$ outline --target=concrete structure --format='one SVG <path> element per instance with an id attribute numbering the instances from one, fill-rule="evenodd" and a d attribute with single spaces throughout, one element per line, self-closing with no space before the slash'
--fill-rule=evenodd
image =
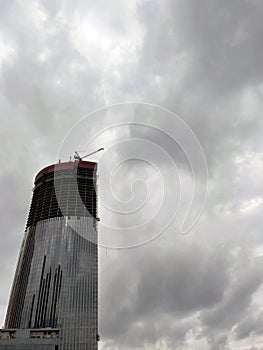
<path id="1" fill-rule="evenodd" d="M 6 317 L 5 328 L 0 331 L 0 350 L 12 349 L 35 350 L 90 350 L 97 349 L 98 333 L 98 277 L 97 224 L 96 163 L 81 161 L 55 164 L 45 168 L 39 172 L 35 179 L 35 185 L 24 237 L 15 275 Z"/>
<path id="2" fill-rule="evenodd" d="M 48 329 L 33 330 L 25 329 L 18 329 L 0 330 L 0 338 L 1 348 L 7 350 L 11 350 L 15 349 L 20 350 L 32 350 L 36 349 L 41 350 L 58 350 L 60 342 L 60 329 Z"/>

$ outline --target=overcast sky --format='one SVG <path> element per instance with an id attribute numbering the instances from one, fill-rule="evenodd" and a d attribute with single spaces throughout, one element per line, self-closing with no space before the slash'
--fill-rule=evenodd
<path id="1" fill-rule="evenodd" d="M 100 173 L 100 235 L 102 244 L 113 246 L 136 245 L 162 232 L 156 239 L 139 247 L 119 250 L 100 248 L 100 350 L 160 349 L 215 350 L 263 350 L 263 237 L 262 233 L 263 215 L 263 117 L 263 68 L 263 0 L 209 0 L 103 1 L 56 0 L 26 1 L 0 0 L 0 49 L 1 147 L 0 192 L 1 196 L 0 245 L 0 320 L 2 326 L 32 193 L 34 175 L 42 168 L 56 161 L 58 152 L 66 162 L 75 149 L 89 151 L 104 145 L 107 150 L 100 159 L 106 175 L 113 171 L 111 184 L 114 195 L 110 193 L 106 177 Z M 194 178 L 190 167 L 195 164 L 195 190 L 192 222 L 202 208 L 208 183 L 206 206 L 199 220 L 187 234 L 181 234 L 182 222 L 190 200 Z M 206 158 L 209 176 L 206 182 L 202 154 L 184 122 L 189 126 L 199 141 Z M 182 205 L 177 217 L 166 227 L 178 205 L 179 186 L 182 194 Z M 93 112 L 106 106 L 127 102 L 138 102 L 109 108 Z M 104 200 L 108 201 L 111 211 L 101 205 Z M 190 161 L 185 154 L 185 148 L 190 151 Z M 125 157 L 132 159 L 117 166 Z M 95 134 L 94 143 L 87 144 Z M 153 104 L 163 108 L 152 107 L 146 104 Z M 167 130 L 174 136 L 168 137 Z M 116 199 L 122 200 L 115 206 Z M 83 117 L 82 122 L 73 127 Z"/>

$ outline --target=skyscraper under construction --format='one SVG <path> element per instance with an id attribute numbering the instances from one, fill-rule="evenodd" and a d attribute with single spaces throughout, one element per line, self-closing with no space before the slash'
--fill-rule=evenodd
<path id="1" fill-rule="evenodd" d="M 97 237 L 97 170 L 96 163 L 79 160 L 72 162 L 60 163 L 46 167 L 37 174 L 34 185 L 32 200 L 12 288 L 5 323 L 4 329 L 0 330 L 0 350 L 16 349 L 27 350 L 89 350 L 98 348 L 98 260 Z"/>

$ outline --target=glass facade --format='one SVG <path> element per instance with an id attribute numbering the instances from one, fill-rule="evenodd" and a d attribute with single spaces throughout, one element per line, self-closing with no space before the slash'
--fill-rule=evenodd
<path id="1" fill-rule="evenodd" d="M 34 340 L 34 349 L 41 349 L 45 346 L 57 350 L 86 350 L 97 349 L 98 335 L 98 269 L 97 224 L 96 164 L 82 161 L 63 163 L 43 169 L 36 177 L 34 191 L 25 233 L 21 249 L 6 317 L 4 335 L 6 330 L 30 329 L 29 345 Z M 57 330 L 56 345 L 42 345 L 45 340 L 50 338 L 51 330 Z M 19 343 L 19 339 L 10 338 L 9 344 L 5 343 L 6 348 L 12 348 L 12 344 Z M 38 337 L 40 329 L 46 336 Z M 3 342 L 0 336 L 0 350 Z"/>

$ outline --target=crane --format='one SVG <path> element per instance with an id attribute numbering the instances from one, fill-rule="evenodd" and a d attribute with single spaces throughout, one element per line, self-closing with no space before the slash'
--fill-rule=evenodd
<path id="1" fill-rule="evenodd" d="M 85 158 L 94 154 L 103 150 L 104 150 L 104 147 L 100 148 L 99 149 L 88 154 L 82 157 L 81 158 L 79 154 L 76 150 L 75 152 L 74 157 L 75 160 L 79 160 L 80 161 Z"/>

